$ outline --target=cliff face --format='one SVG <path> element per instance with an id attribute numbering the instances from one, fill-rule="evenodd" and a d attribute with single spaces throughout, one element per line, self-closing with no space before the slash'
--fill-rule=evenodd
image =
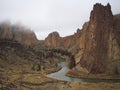
<path id="1" fill-rule="evenodd" d="M 100 4 L 95 4 L 93 10 L 91 13 L 89 24 L 87 28 L 86 34 L 85 37 L 85 43 L 83 55 L 80 61 L 81 66 L 87 68 L 90 74 L 91 73 L 101 73 L 116 74 L 120 73 L 119 64 L 120 66 L 120 49 L 119 42 L 118 37 L 119 39 L 120 34 L 118 34 L 118 28 L 116 31 L 116 25 L 114 21 L 113 16 L 111 10 L 111 8 L 109 4 L 106 5 L 108 6 L 104 6 Z"/>
<path id="2" fill-rule="evenodd" d="M 47 46 L 55 48 L 58 47 L 60 48 L 61 46 L 63 49 L 65 42 L 63 42 L 66 41 L 66 38 L 64 38 L 64 41 L 63 40 L 63 38 L 59 36 L 59 33 L 57 32 L 53 32 L 51 33 L 50 33 L 46 39 L 45 38 L 44 44 Z M 71 40 L 71 39 L 70 38 L 70 40 Z"/>
<path id="3" fill-rule="evenodd" d="M 31 31 L 24 28 L 25 27 L 17 26 L 13 26 L 8 23 L 1 23 L 0 26 L 0 39 L 6 39 L 18 41 L 20 43 L 24 45 L 28 45 L 37 44 L 39 42 L 36 37 L 34 33 L 34 32 Z"/>
<path id="4" fill-rule="evenodd" d="M 109 44 L 108 59 L 110 61 L 106 62 L 108 63 L 106 70 L 106 72 L 112 74 L 110 73 L 115 74 L 120 74 L 120 17 L 119 19 L 120 15 L 116 15 L 118 16 L 114 16 L 113 20 L 114 18 L 113 22 L 114 20 L 113 27 L 113 31 L 114 32 L 110 33 Z"/>
<path id="5" fill-rule="evenodd" d="M 85 41 L 86 43 L 85 39 L 86 41 L 86 35 L 88 27 L 88 24 L 90 23 L 86 22 L 83 26 L 83 27 L 80 33 L 79 32 L 79 37 L 76 42 L 76 45 L 74 46 L 75 48 L 73 49 L 76 49 L 75 57 L 76 61 L 76 63 L 78 63 L 82 57 L 84 52 L 85 46 Z M 72 49 L 71 51 L 73 51 Z"/>
<path id="6" fill-rule="evenodd" d="M 85 47 L 84 51 L 85 50 L 82 58 L 80 62 L 82 66 L 87 68 L 90 71 L 88 72 L 95 73 L 100 73 L 104 72 L 105 69 L 104 69 L 106 65 L 105 66 L 105 62 L 108 58 L 107 59 L 108 55 L 107 56 L 108 52 L 110 32 L 111 33 L 113 29 L 113 16 L 111 10 L 111 8 L 109 4 L 107 6 L 103 6 L 100 4 L 96 4 L 96 6 L 95 4 L 92 12 L 91 10 L 91 14 L 89 23 L 88 28 L 86 32 L 85 41 Z"/>
<path id="7" fill-rule="evenodd" d="M 80 36 L 81 30 L 79 29 L 77 29 L 77 32 L 73 35 L 68 36 L 64 37 L 60 37 L 58 32 L 53 32 L 48 35 L 48 37 L 44 40 L 44 44 L 47 46 L 54 48 L 68 49 L 66 50 L 71 51 L 74 53 L 76 50 L 76 48 L 80 48 L 76 46 L 80 45 L 77 43 L 79 42 L 77 42 Z"/>

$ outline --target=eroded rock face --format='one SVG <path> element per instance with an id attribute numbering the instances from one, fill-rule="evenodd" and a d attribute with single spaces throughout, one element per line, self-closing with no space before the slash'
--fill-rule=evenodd
<path id="1" fill-rule="evenodd" d="M 54 32 L 50 33 L 46 39 L 44 40 L 44 44 L 47 46 L 54 48 L 57 48 L 66 49 L 70 51 L 74 51 L 76 47 L 77 44 L 78 46 L 77 41 L 79 39 L 81 31 L 80 29 L 77 29 L 77 32 L 73 35 L 68 36 L 64 37 L 60 37 L 58 32 Z"/>
<path id="2" fill-rule="evenodd" d="M 5 39 L 14 40 L 24 45 L 30 45 L 39 43 L 39 42 L 36 37 L 34 32 L 33 32 L 28 29 L 28 30 L 23 27 L 19 26 L 13 26 L 8 23 L 4 22 L 6 23 L 1 23 L 0 26 L 0 39 Z"/>
<path id="3" fill-rule="evenodd" d="M 107 67 L 106 72 L 110 74 L 120 74 L 120 15 L 115 15 L 114 18 L 113 28 L 113 32 L 111 34 L 110 32 L 109 45 L 109 49 L 108 53 L 109 61 L 106 63 L 108 63 Z"/>
<path id="4" fill-rule="evenodd" d="M 118 63 L 120 60 L 119 54 L 120 50 L 119 48 L 120 48 L 118 44 L 115 32 L 116 32 L 116 29 L 114 29 L 114 23 L 113 16 L 111 11 L 111 7 L 108 3 L 107 6 L 104 6 L 100 4 L 95 4 L 92 12 L 91 13 L 89 24 L 87 28 L 85 39 L 85 44 L 84 53 L 80 61 L 80 65 L 81 63 L 82 67 L 84 67 L 88 69 L 89 73 L 103 73 L 116 74 L 114 73 L 119 72 L 118 65 L 115 63 Z"/>
<path id="5" fill-rule="evenodd" d="M 52 32 L 54 33 L 50 33 L 47 38 L 46 38 L 44 43 L 45 43 L 46 46 L 54 47 L 58 47 L 59 45 L 59 44 L 61 37 L 60 37 L 58 32 Z"/>
<path id="6" fill-rule="evenodd" d="M 76 63 L 80 62 L 81 57 L 82 58 L 84 51 L 85 47 L 85 44 L 86 40 L 85 42 L 86 36 L 86 34 L 88 26 L 89 23 L 87 21 L 86 24 L 85 22 L 81 31 L 80 29 L 79 37 L 76 41 L 76 44 L 74 50 L 75 48 L 77 52 L 75 53 L 75 57 Z"/>

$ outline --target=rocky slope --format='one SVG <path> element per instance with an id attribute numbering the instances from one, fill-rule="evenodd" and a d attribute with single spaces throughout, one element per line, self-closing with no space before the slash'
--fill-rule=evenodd
<path id="1" fill-rule="evenodd" d="M 58 59 L 54 58 L 51 54 L 52 52 L 48 49 L 42 45 L 41 44 L 43 43 L 39 43 L 39 42 L 36 37 L 34 33 L 23 27 L 14 25 L 14 26 L 8 23 L 1 23 L 0 26 L 0 89 L 3 90 L 18 90 L 16 89 L 9 89 L 7 88 L 17 87 L 17 84 L 21 82 L 22 81 L 18 80 L 22 77 L 21 74 L 32 73 L 30 74 L 37 73 L 49 73 L 57 71 L 62 68 L 59 66 L 58 65 Z M 12 75 L 16 75 L 14 76 L 12 78 Z M 18 79 L 16 79 L 17 77 Z M 15 81 L 17 80 L 17 82 Z M 13 86 L 11 86 L 12 84 Z M 14 82 L 14 85 L 13 84 Z"/>
<path id="2" fill-rule="evenodd" d="M 5 39 L 18 41 L 20 43 L 24 45 L 30 45 L 39 43 L 39 42 L 36 37 L 34 32 L 30 30 L 25 28 L 25 27 L 18 25 L 11 25 L 10 23 L 4 22 L 0 24 L 0 39 Z"/>

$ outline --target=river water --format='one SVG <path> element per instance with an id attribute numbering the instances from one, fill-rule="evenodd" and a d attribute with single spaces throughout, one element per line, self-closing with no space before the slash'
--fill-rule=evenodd
<path id="1" fill-rule="evenodd" d="M 93 82 L 97 83 L 98 82 L 104 82 L 111 83 L 115 82 L 113 83 L 118 82 L 120 82 L 120 80 L 108 80 L 94 79 L 86 79 L 74 78 L 65 76 L 66 72 L 70 70 L 69 69 L 66 65 L 65 61 L 61 60 L 59 64 L 61 67 L 62 65 L 62 69 L 57 72 L 52 73 L 47 75 L 49 77 L 60 79 L 61 80 L 70 81 L 74 82 L 72 81 L 77 82 Z"/>

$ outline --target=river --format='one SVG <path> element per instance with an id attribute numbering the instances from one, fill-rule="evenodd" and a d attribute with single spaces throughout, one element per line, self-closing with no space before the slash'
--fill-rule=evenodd
<path id="1" fill-rule="evenodd" d="M 65 76 L 66 72 L 70 70 L 69 69 L 66 65 L 66 62 L 62 60 L 61 60 L 59 64 L 61 67 L 62 65 L 62 69 L 57 72 L 52 73 L 47 75 L 49 77 L 56 78 L 62 80 L 68 81 L 81 82 L 95 82 L 95 83 L 99 82 L 103 82 L 114 83 L 112 82 L 116 83 L 114 82 L 120 82 L 120 80 L 108 80 L 94 79 L 86 79 L 74 78 Z"/>

